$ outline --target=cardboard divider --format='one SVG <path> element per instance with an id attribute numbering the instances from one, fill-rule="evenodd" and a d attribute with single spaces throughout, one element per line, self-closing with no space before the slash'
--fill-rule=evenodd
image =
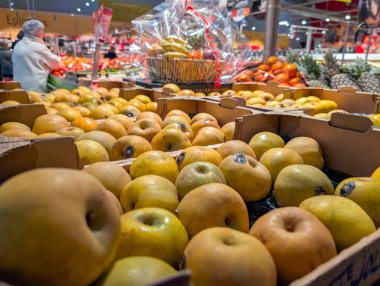
<path id="1" fill-rule="evenodd" d="M 25 104 L 20 105 L 0 108 L 0 125 L 6 122 L 19 122 L 24 124 L 32 128 L 36 118 L 42 115 L 47 114 L 47 112 L 44 105 L 40 104 Z"/>
<path id="2" fill-rule="evenodd" d="M 221 126 L 222 126 L 242 116 L 255 113 L 254 111 L 243 107 L 238 106 L 238 101 L 232 98 L 222 100 L 221 102 L 214 102 L 203 99 L 191 97 L 173 97 L 175 98 L 159 99 L 158 102 L 157 112 L 163 119 L 167 113 L 174 109 L 178 109 L 183 111 L 190 115 L 190 117 L 199 113 L 208 113 L 216 118 Z"/>
<path id="3" fill-rule="evenodd" d="M 105 89 L 109 90 L 113 88 L 126 88 L 130 86 L 126 83 L 122 81 L 117 81 L 103 80 L 99 80 L 98 83 L 98 87 L 107 88 Z"/>
<path id="4" fill-rule="evenodd" d="M 289 87 L 281 87 L 279 83 L 272 81 L 270 81 L 266 83 L 234 83 L 232 89 L 235 91 L 250 91 L 261 90 L 272 94 L 275 96 L 284 93 L 285 90 L 289 90 Z"/>
<path id="5" fill-rule="evenodd" d="M 4 82 L 0 81 L 0 90 L 9 90 L 18 89 L 22 89 L 22 87 L 20 83 L 18 82 L 13 81 L 11 82 Z"/>
<path id="6" fill-rule="evenodd" d="M 284 91 L 284 98 L 291 99 L 295 100 L 302 97 L 313 96 L 318 97 L 323 100 L 332 100 L 336 102 L 338 106 L 338 109 L 341 109 L 351 113 L 361 113 L 370 114 L 380 112 L 380 95 L 372 94 L 371 93 L 359 92 L 355 89 L 350 87 L 343 87 L 338 90 L 334 90 L 315 88 L 309 88 L 294 90 L 289 89 Z"/>
<path id="7" fill-rule="evenodd" d="M 337 172 L 353 176 L 370 176 L 375 169 L 380 165 L 380 129 L 372 128 L 369 122 L 358 116 L 337 114 L 333 114 L 331 121 L 321 120 L 306 117 L 296 114 L 289 114 L 282 113 L 278 114 L 256 114 L 244 116 L 238 129 L 235 134 L 235 138 L 247 142 L 256 134 L 260 132 L 267 131 L 275 133 L 287 138 L 291 138 L 303 136 L 314 138 L 320 145 L 322 149 L 326 167 Z"/>
<path id="8" fill-rule="evenodd" d="M 123 99 L 129 100 L 133 99 L 135 96 L 140 95 L 145 95 L 149 97 L 152 101 L 157 101 L 161 98 L 168 98 L 175 97 L 175 95 L 170 93 L 170 92 L 160 89 L 148 89 L 137 87 L 133 87 L 131 88 L 124 88 L 120 89 L 120 97 L 125 98 Z"/>
<path id="9" fill-rule="evenodd" d="M 321 265 L 316 269 L 302 278 L 293 282 L 288 286 L 302 286 L 306 285 L 311 286 L 332 285 L 330 286 L 347 285 L 374 286 L 380 284 L 380 258 L 379 254 L 380 250 L 380 230 L 377 230 L 376 232 L 368 236 L 349 248 L 344 250 L 338 255 L 327 262 Z"/>
<path id="10" fill-rule="evenodd" d="M 0 91 L 0 104 L 4 102 L 9 100 L 13 100 L 18 102 L 22 104 L 29 104 L 30 102 L 29 97 L 26 91 L 20 90 L 11 90 L 9 91 Z"/>
<path id="11" fill-rule="evenodd" d="M 61 138 L 49 138 L 29 140 L 25 140 L 13 141 L 5 139 L 0 141 L 0 183 L 1 183 L 15 175 L 25 171 L 37 168 L 59 168 L 82 169 L 83 167 L 78 154 L 73 137 L 63 137 Z"/>

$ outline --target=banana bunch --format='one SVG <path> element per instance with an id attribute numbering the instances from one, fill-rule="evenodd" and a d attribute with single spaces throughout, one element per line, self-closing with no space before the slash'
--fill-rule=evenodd
<path id="1" fill-rule="evenodd" d="M 187 43 L 187 42 L 175 36 L 169 36 L 164 39 L 164 40 L 160 42 L 160 45 L 163 49 L 163 54 L 164 58 L 175 58 L 186 59 L 188 56 L 190 49 L 190 48 Z"/>

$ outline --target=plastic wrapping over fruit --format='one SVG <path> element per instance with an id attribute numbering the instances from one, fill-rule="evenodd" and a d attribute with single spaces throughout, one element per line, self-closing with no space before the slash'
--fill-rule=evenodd
<path id="1" fill-rule="evenodd" d="M 235 23 L 228 17 L 227 12 L 219 8 L 218 1 L 211 0 L 207 1 L 187 0 L 165 0 L 167 1 L 154 8 L 151 12 L 132 21 L 139 37 L 140 45 L 148 56 L 147 61 L 149 76 L 153 81 L 186 83 L 191 82 L 219 82 L 224 70 L 234 73 L 234 69 L 229 68 L 235 63 L 233 43 L 240 37 L 240 32 Z"/>
<path id="2" fill-rule="evenodd" d="M 273 191 L 268 197 L 262 200 L 255 202 L 250 202 L 246 203 L 249 215 L 249 219 L 250 225 L 251 226 L 262 216 L 271 211 L 277 208 L 277 206 L 273 193 Z"/>

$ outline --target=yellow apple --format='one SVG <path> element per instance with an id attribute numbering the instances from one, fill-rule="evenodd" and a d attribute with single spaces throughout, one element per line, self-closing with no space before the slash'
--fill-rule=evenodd
<path id="1" fill-rule="evenodd" d="M 85 165 L 93 164 L 93 163 L 105 161 L 109 161 L 109 156 L 106 149 L 99 143 L 93 140 L 80 140 L 75 142 L 75 144 L 77 148 L 81 162 Z"/>
<path id="2" fill-rule="evenodd" d="M 270 173 L 265 166 L 253 158 L 240 153 L 236 153 L 229 156 L 224 159 L 219 166 L 225 176 L 227 184 L 239 193 L 246 202 L 263 200 L 271 192 L 272 181 Z"/>
<path id="3" fill-rule="evenodd" d="M 154 175 L 146 175 L 138 178 L 125 185 L 120 194 L 120 200 L 123 211 L 126 212 L 137 209 L 149 207 L 158 207 L 169 211 L 175 213 L 179 203 L 177 190 L 173 183 L 166 178 Z"/>
<path id="4" fill-rule="evenodd" d="M 154 150 L 158 150 L 168 152 L 181 150 L 187 148 L 191 146 L 191 142 L 189 138 L 187 137 L 185 133 L 180 130 L 169 128 L 171 129 L 166 129 L 162 130 L 154 136 L 151 143 Z"/>
<path id="5" fill-rule="evenodd" d="M 249 230 L 249 222 L 248 211 L 244 202 L 240 195 L 233 189 L 223 184 L 217 183 L 203 185 L 189 192 L 181 201 L 178 207 L 178 217 L 185 227 L 190 238 L 194 237 L 196 234 L 205 229 L 213 227 L 226 227 L 247 233 Z"/>
<path id="6" fill-rule="evenodd" d="M 132 256 L 150 256 L 161 259 L 178 269 L 182 256 L 183 252 L 188 242 L 188 236 L 184 227 L 177 217 L 169 211 L 158 208 L 144 208 L 128 212 L 121 217 L 121 221 L 122 227 L 120 237 L 120 243 L 116 255 L 116 259 Z"/>
<path id="7" fill-rule="evenodd" d="M 186 194 L 195 189 L 203 185 L 213 183 L 217 183 L 226 184 L 226 181 L 222 171 L 218 167 L 211 163 L 207 162 L 195 162 L 188 165 L 181 170 L 178 176 L 175 184 L 178 192 L 179 198 L 181 201 L 185 196 Z"/>
<path id="8" fill-rule="evenodd" d="M 131 180 L 130 176 L 124 168 L 112 162 L 98 162 L 88 166 L 88 167 L 82 170 L 82 171 L 91 175 L 97 179 L 105 188 L 111 192 L 112 192 L 118 199 L 122 190 Z"/>
<path id="9" fill-rule="evenodd" d="M 165 278 L 171 277 L 177 273 L 175 269 L 164 261 L 152 257 L 142 256 L 134 256 L 132 257 L 128 257 L 117 261 L 113 264 L 111 269 L 104 273 L 94 286 L 119 286 L 123 285 L 134 286 L 144 286 L 149 285 Z"/>
<path id="10" fill-rule="evenodd" d="M 302 209 L 294 207 L 286 207 L 271 211 L 258 219 L 250 230 L 250 234 L 262 242 L 270 252 L 276 265 L 279 285 L 288 285 L 293 281 L 309 273 L 320 265 L 334 257 L 337 254 L 333 238 L 328 229 L 314 216 L 310 213 Z"/>
<path id="11" fill-rule="evenodd" d="M 190 270 L 192 274 L 192 281 L 193 285 L 212 286 L 220 285 L 239 286 L 250 286 L 254 285 L 267 286 L 276 286 L 277 284 L 275 264 L 269 252 L 260 241 L 249 235 L 232 229 L 226 228 L 214 227 L 203 231 L 196 235 L 190 242 L 186 248 L 184 254 L 186 258 L 186 269 Z"/>
<path id="12" fill-rule="evenodd" d="M 111 194 L 93 177 L 77 170 L 61 169 L 36 169 L 18 175 L 3 183 L 0 188 L 0 216 L 5 219 L 0 220 L 0 279 L 16 285 L 90 285 L 110 265 L 117 248 L 120 230 L 120 218 L 117 210 L 113 203 Z"/>
<path id="13" fill-rule="evenodd" d="M 153 149 L 151 145 L 147 140 L 142 137 L 133 135 L 129 135 L 122 137 L 115 141 L 111 148 L 109 152 L 110 158 L 111 161 L 122 160 L 132 158 L 136 158 L 142 154 L 148 151 L 152 151 Z"/>

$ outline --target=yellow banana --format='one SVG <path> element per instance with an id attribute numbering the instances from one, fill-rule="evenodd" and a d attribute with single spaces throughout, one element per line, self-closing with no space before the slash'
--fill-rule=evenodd
<path id="1" fill-rule="evenodd" d="M 175 43 L 183 45 L 187 45 L 187 42 L 186 41 L 179 38 L 175 36 L 169 36 L 165 38 L 165 41 L 172 43 Z"/>
<path id="2" fill-rule="evenodd" d="M 183 53 L 177 52 L 167 52 L 163 54 L 164 58 L 169 58 L 173 59 L 175 58 L 182 59 L 186 59 L 187 57 L 187 55 Z"/>
<path id="3" fill-rule="evenodd" d="M 188 50 L 186 47 L 180 44 L 174 43 L 165 43 L 161 46 L 163 47 L 165 51 L 176 52 L 182 53 L 184 54 L 188 54 L 189 51 Z"/>

